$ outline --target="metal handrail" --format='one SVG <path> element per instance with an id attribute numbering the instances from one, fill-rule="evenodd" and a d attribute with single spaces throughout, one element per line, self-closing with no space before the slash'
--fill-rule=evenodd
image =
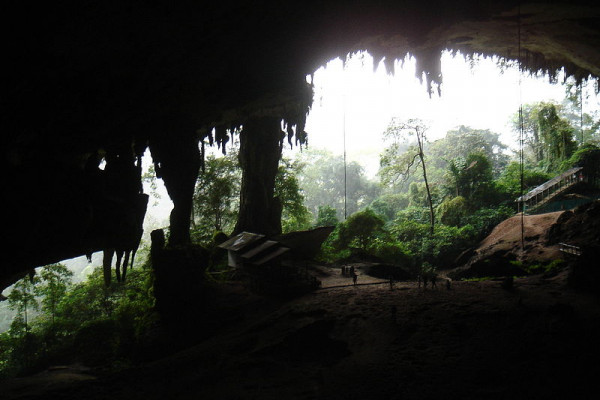
<path id="1" fill-rule="evenodd" d="M 579 256 L 583 253 L 580 247 L 563 243 L 559 243 L 560 247 L 560 251 L 565 252 L 563 253 L 571 254 Z"/>

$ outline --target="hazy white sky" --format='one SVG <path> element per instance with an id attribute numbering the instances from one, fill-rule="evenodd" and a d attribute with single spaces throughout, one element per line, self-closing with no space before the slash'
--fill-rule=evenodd
<path id="1" fill-rule="evenodd" d="M 376 172 L 379 154 L 382 147 L 381 137 L 392 117 L 407 118 L 420 118 L 430 123 L 429 139 L 434 140 L 444 136 L 447 131 L 461 125 L 482 129 L 489 129 L 500 134 L 502 142 L 516 148 L 515 138 L 509 126 L 511 115 L 518 111 L 519 105 L 545 100 L 561 101 L 564 97 L 564 87 L 559 84 L 550 84 L 547 77 L 533 77 L 523 74 L 521 78 L 517 68 L 508 68 L 502 73 L 492 58 L 482 58 L 472 65 L 460 55 L 454 57 L 449 53 L 444 53 L 442 60 L 443 85 L 441 98 L 436 93 L 430 98 L 424 85 L 415 76 L 415 59 L 407 58 L 403 63 L 397 62 L 394 76 L 387 74 L 382 62 L 374 72 L 372 59 L 368 54 L 356 55 L 347 62 L 345 67 L 340 59 L 333 60 L 314 74 L 315 97 L 313 106 L 307 120 L 306 130 L 309 135 L 309 147 L 327 148 L 337 154 L 343 153 L 343 135 L 345 126 L 347 155 L 349 160 L 357 160 L 367 167 L 369 174 Z M 598 98 L 594 94 L 583 107 L 599 109 Z"/>

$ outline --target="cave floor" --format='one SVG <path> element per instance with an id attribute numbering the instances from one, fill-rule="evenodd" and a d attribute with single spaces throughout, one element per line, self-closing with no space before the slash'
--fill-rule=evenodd
<path id="1" fill-rule="evenodd" d="M 359 286 L 351 286 L 351 278 L 342 278 L 337 270 L 321 267 L 323 289 L 289 301 L 247 301 L 247 313 L 212 336 L 184 350 L 110 375 L 96 375 L 80 366 L 57 368 L 32 377 L 15 379 L 0 385 L 5 399 L 267 399 L 510 399 L 590 398 L 598 374 L 600 319 L 599 299 L 593 295 L 571 291 L 566 287 L 566 272 L 551 278 L 536 276 L 515 279 L 513 291 L 502 290 L 501 281 L 454 282 L 449 290 L 441 282 L 436 289 L 418 288 L 416 282 L 397 282 L 392 290 L 379 279 L 359 276 Z M 238 286 L 238 301 L 244 301 Z"/>

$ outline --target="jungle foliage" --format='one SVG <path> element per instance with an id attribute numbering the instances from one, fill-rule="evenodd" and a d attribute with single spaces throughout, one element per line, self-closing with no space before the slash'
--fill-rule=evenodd
<path id="1" fill-rule="evenodd" d="M 600 176 L 600 149 L 595 142 L 598 132 L 592 123 L 587 125 L 586 144 L 576 139 L 577 130 L 567 116 L 567 107 L 550 103 L 539 103 L 524 107 L 523 119 L 525 164 L 521 165 L 517 153 L 511 154 L 495 132 L 463 126 L 448 132 L 444 138 L 429 143 L 421 133 L 428 130 L 419 120 L 393 121 L 387 130 L 387 136 L 393 139 L 382 153 L 379 175 L 382 183 L 379 196 L 374 199 L 367 208 L 341 222 L 323 247 L 322 258 L 328 261 L 342 260 L 357 254 L 368 255 L 418 270 L 425 264 L 437 268 L 450 268 L 454 260 L 464 251 L 473 247 L 491 231 L 493 227 L 516 212 L 515 200 L 522 192 L 526 192 L 574 166 L 585 166 L 589 183 L 597 187 Z M 521 133 L 521 123 L 514 123 L 515 137 Z M 365 229 L 373 229 L 366 240 Z M 427 169 L 416 169 L 425 165 Z"/>
<path id="2" fill-rule="evenodd" d="M 0 333 L 0 377 L 4 377 L 35 372 L 50 365 L 80 362 L 91 367 L 108 368 L 129 365 L 139 358 L 144 335 L 155 322 L 156 316 L 152 310 L 154 304 L 150 267 L 146 265 L 130 270 L 126 282 L 105 287 L 101 268 L 95 268 L 86 281 L 76 284 L 71 283 L 72 272 L 60 263 L 39 268 L 35 275 L 26 276 L 14 285 L 8 297 L 9 306 L 17 312 L 8 331 Z"/>
<path id="3" fill-rule="evenodd" d="M 336 210 L 336 216 L 338 220 L 342 220 L 346 217 L 365 208 L 379 195 L 381 189 L 378 183 L 366 176 L 364 168 L 357 161 L 344 162 L 343 156 L 334 154 L 325 150 L 315 150 L 309 148 L 301 153 L 299 157 L 305 168 L 298 175 L 299 184 L 303 191 L 306 206 L 311 214 L 313 223 L 318 219 L 319 208 L 326 206 Z"/>
<path id="4" fill-rule="evenodd" d="M 233 147 L 227 155 L 220 156 L 210 155 L 206 157 L 204 169 L 200 172 L 196 185 L 193 204 L 194 208 L 194 215 L 192 221 L 192 237 L 195 242 L 203 245 L 210 246 L 215 232 L 223 232 L 229 235 L 233 230 L 237 221 L 239 205 L 242 174 L 237 157 L 237 148 Z M 304 168 L 303 162 L 282 157 L 275 180 L 275 193 L 282 205 L 282 227 L 283 233 L 310 228 L 312 222 L 310 213 L 305 205 L 304 193 L 299 181 L 299 176 Z"/>

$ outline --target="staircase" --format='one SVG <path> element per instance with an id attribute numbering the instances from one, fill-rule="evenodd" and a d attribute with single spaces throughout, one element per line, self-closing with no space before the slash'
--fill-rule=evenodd
<path id="1" fill-rule="evenodd" d="M 583 168 L 581 167 L 575 167 L 555 177 L 515 200 L 519 206 L 519 211 L 530 212 L 546 204 L 576 184 L 583 181 L 584 177 L 582 172 Z"/>

